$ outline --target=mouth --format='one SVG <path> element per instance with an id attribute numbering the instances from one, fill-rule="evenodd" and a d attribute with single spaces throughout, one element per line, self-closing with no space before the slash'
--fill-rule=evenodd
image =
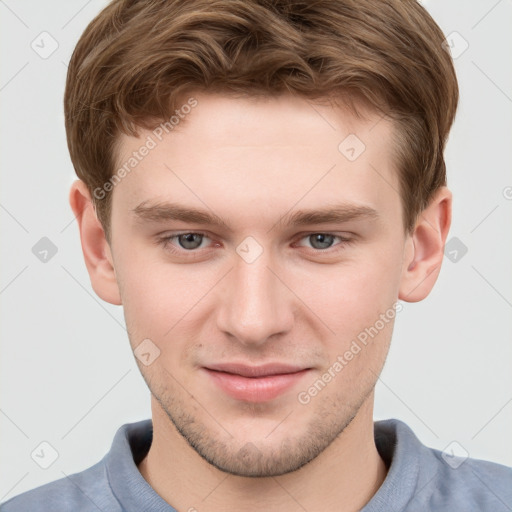
<path id="1" fill-rule="evenodd" d="M 254 366 L 232 363 L 213 365 L 202 368 L 213 382 L 219 389 L 237 400 L 252 402 L 264 402 L 272 400 L 295 386 L 304 376 L 310 372 L 311 368 L 300 367 L 277 363 L 271 363 L 259 366 Z"/>

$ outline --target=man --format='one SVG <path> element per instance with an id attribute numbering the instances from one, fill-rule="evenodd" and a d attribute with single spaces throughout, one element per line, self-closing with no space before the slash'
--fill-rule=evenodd
<path id="1" fill-rule="evenodd" d="M 414 1 L 350 0 L 317 2 L 248 0 L 120 1 L 113 1 L 86 29 L 70 61 L 65 100 L 67 140 L 78 178 L 70 191 L 70 202 L 78 221 L 85 262 L 95 291 L 104 301 L 123 306 L 131 347 L 152 395 L 152 420 L 121 426 L 106 457 L 90 469 L 17 496 L 4 504 L 2 510 L 298 511 L 509 510 L 512 506 L 512 468 L 470 458 L 456 467 L 447 463 L 440 452 L 422 445 L 407 425 L 395 419 L 373 423 L 374 388 L 386 358 L 400 301 L 417 302 L 428 296 L 438 276 L 451 219 L 451 192 L 447 189 L 443 151 L 456 109 L 459 94 L 452 62 L 442 47 L 444 36 L 425 10 Z"/>

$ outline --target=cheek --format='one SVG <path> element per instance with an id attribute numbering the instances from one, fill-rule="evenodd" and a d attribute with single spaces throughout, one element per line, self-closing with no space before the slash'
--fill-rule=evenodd
<path id="1" fill-rule="evenodd" d="M 159 337 L 172 319 L 168 317 L 168 312 L 172 310 L 172 301 L 174 294 L 169 292 L 173 285 L 167 277 L 163 275 L 160 267 L 153 262 L 147 260 L 141 251 L 126 248 L 119 252 L 123 255 L 116 259 L 116 272 L 119 284 L 125 318 L 132 343 L 137 343 L 139 339 Z"/>
<path id="2" fill-rule="evenodd" d="M 397 301 L 401 270 L 400 257 L 396 250 L 386 251 L 380 247 L 370 250 L 359 258 L 336 265 L 329 265 L 314 267 L 303 275 L 294 277 L 295 284 L 294 289 L 299 297 L 319 316 L 328 327 L 338 335 L 354 336 L 360 330 L 372 324 Z"/>
<path id="3" fill-rule="evenodd" d="M 118 275 L 125 318 L 132 345 L 137 345 L 141 340 L 149 338 L 155 341 L 163 351 L 169 344 L 176 348 L 176 333 L 182 333 L 188 323 L 200 309 L 202 299 L 215 284 L 218 279 L 208 266 L 201 267 L 192 265 L 173 265 L 152 257 L 144 257 L 143 252 L 127 251 L 125 257 L 116 262 L 116 271 Z"/>

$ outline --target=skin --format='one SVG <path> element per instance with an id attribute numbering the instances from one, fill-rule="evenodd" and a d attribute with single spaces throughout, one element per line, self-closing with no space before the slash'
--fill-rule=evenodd
<path id="1" fill-rule="evenodd" d="M 451 192 L 443 186 L 419 217 L 412 233 L 404 233 L 397 172 L 391 156 L 393 124 L 371 111 L 362 119 L 343 109 L 288 96 L 262 100 L 203 94 L 194 95 L 199 105 L 138 164 L 113 190 L 111 244 L 107 243 L 84 182 L 74 182 L 69 200 L 78 220 L 84 257 L 94 290 L 105 301 L 123 306 L 132 349 L 149 337 L 161 353 L 148 367 L 136 360 L 152 394 L 153 443 L 139 469 L 146 481 L 177 510 L 355 511 L 365 506 L 383 482 L 388 471 L 376 448 L 373 433 L 374 388 L 388 353 L 394 320 L 390 320 L 306 405 L 297 399 L 299 393 L 309 389 L 350 347 L 359 334 L 378 320 L 398 299 L 415 303 L 428 295 L 438 277 L 451 218 Z M 311 368 L 291 389 L 269 401 L 258 403 L 235 399 L 221 391 L 202 367 L 209 364 L 234 361 L 254 365 L 276 361 Z M 199 224 L 186 219 L 150 221 L 138 218 L 133 210 L 144 201 L 146 205 L 167 201 L 218 215 L 227 226 Z M 372 208 L 375 216 L 296 226 L 284 226 L 283 216 L 300 210 L 317 210 L 340 203 Z M 139 138 L 120 136 L 118 157 L 121 166 L 152 132 L 141 130 Z M 337 147 L 352 132 L 367 146 L 355 161 L 349 161 Z M 186 250 L 175 236 L 165 245 L 160 238 L 184 232 L 205 233 L 199 248 Z M 263 252 L 249 264 L 235 250 L 250 235 Z M 316 233 L 334 234 L 324 250 L 310 236 Z"/>

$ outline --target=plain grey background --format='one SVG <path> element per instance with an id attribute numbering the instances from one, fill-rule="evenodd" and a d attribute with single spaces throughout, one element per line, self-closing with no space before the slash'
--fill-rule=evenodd
<path id="1" fill-rule="evenodd" d="M 0 220 L 2 233 L 0 279 L 1 321 L 0 502 L 35 487 L 89 467 L 104 457 L 120 424 L 150 418 L 150 396 L 130 350 L 121 308 L 104 303 L 93 293 L 83 260 L 77 226 L 68 203 L 69 187 L 75 177 L 66 147 L 62 103 L 67 63 L 81 32 L 106 3 L 99 0 L 58 2 L 0 0 L 0 27 L 1 49 L 0 96 L 2 117 L 0 143 L 1 173 Z M 454 194 L 453 221 L 441 274 L 434 291 L 423 303 L 407 304 L 397 318 L 390 354 L 376 389 L 375 419 L 398 418 L 409 424 L 423 444 L 512 466 L 512 245 L 511 241 L 512 209 L 512 69 L 511 0 L 432 0 L 422 2 L 445 32 L 455 58 L 461 93 L 460 105 L 446 152 L 449 185 Z M 52 462 L 53 449 L 59 455 L 46 470 L 40 466 Z M 40 261 L 41 247 L 48 249 L 45 261 Z M 39 462 L 33 453 L 46 453 Z"/>

